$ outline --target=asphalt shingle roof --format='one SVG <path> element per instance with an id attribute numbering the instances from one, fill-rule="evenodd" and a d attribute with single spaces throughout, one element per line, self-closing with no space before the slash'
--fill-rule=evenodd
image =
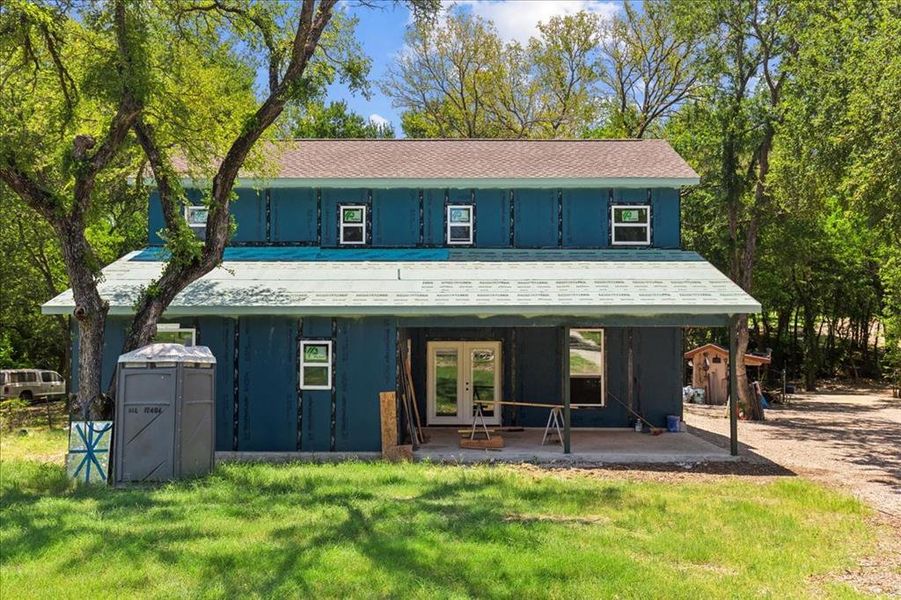
<path id="1" fill-rule="evenodd" d="M 652 179 L 683 180 L 685 184 L 697 183 L 698 174 L 663 140 L 485 140 L 481 139 L 325 140 L 309 139 L 271 143 L 264 151 L 277 163 L 274 178 L 361 180 L 384 179 L 419 180 L 520 180 L 565 179 L 605 180 Z M 242 173 L 242 177 L 252 177 L 251 173 Z"/>

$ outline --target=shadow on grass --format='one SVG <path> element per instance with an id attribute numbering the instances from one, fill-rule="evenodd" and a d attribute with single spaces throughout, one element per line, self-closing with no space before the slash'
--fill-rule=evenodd
<path id="1" fill-rule="evenodd" d="M 174 568 L 193 564 L 199 571 L 197 595 L 246 596 L 249 587 L 266 597 L 287 593 L 312 596 L 315 592 L 306 575 L 317 568 L 336 547 L 360 556 L 380 570 L 392 573 L 390 586 L 417 581 L 452 582 L 455 592 L 476 596 L 485 594 L 485 571 L 474 567 L 472 556 L 448 554 L 435 561 L 433 553 L 422 551 L 423 545 L 435 547 L 452 539 L 454 544 L 472 545 L 497 544 L 526 548 L 541 544 L 540 535 L 558 525 L 537 521 L 511 522 L 508 515 L 527 506 L 566 510 L 566 506 L 620 508 L 631 495 L 621 487 L 546 482 L 530 484 L 486 471 L 443 469 L 438 477 L 423 477 L 421 469 L 383 479 L 350 466 L 344 471 L 330 467 L 296 467 L 225 466 L 206 479 L 142 488 L 69 487 L 63 468 L 44 464 L 39 478 L 33 471 L 16 474 L 21 481 L 3 481 L 1 501 L 5 537 L 0 562 L 4 566 L 38 559 L 44 552 L 73 547 L 57 569 L 72 573 L 105 558 L 133 565 L 153 562 Z M 252 531 L 245 544 L 226 550 L 208 545 L 242 531 Z M 207 518 L 235 523 L 231 532 L 207 528 Z M 391 496 L 391 487 L 414 488 L 414 493 L 400 500 Z M 343 473 L 357 474 L 343 482 Z"/>

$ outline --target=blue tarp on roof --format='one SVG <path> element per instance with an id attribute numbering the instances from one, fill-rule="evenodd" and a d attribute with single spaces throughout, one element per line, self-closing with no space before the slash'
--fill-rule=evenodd
<path id="1" fill-rule="evenodd" d="M 488 249 L 466 248 L 418 248 L 402 249 L 380 248 L 323 248 L 312 246 L 295 246 L 269 247 L 227 247 L 224 253 L 224 262 L 304 262 L 308 261 L 357 262 L 475 261 L 483 262 L 586 261 L 608 262 L 613 261 L 627 262 L 640 261 L 667 262 L 704 261 L 699 255 L 693 252 L 678 250 L 646 249 Z M 130 259 L 131 261 L 152 262 L 166 260 L 168 253 L 164 248 L 153 247 L 144 249 Z"/>

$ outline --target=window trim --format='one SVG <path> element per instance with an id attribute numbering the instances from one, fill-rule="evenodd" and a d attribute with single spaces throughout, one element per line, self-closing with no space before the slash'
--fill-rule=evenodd
<path id="1" fill-rule="evenodd" d="M 446 245 L 472 245 L 474 241 L 475 215 L 475 208 L 473 204 L 447 204 L 445 216 L 446 224 Z M 451 211 L 455 209 L 468 209 L 469 213 L 469 222 L 465 224 L 456 223 L 452 223 L 451 218 Z M 451 226 L 456 227 L 468 227 L 469 235 L 466 241 L 460 240 L 456 241 L 451 239 Z"/>
<path id="2" fill-rule="evenodd" d="M 611 246 L 650 246 L 652 243 L 652 233 L 651 228 L 652 216 L 650 204 L 615 204 L 611 206 L 610 218 L 611 228 Z M 615 216 L 616 209 L 646 209 L 647 213 L 647 221 L 644 223 L 629 224 L 625 223 L 616 223 Z M 642 227 L 646 228 L 646 241 L 616 241 L 616 230 L 622 228 L 639 228 Z"/>
<path id="3" fill-rule="evenodd" d="M 191 336 L 191 346 L 196 346 L 196 328 L 190 327 L 183 327 L 178 323 L 158 323 L 156 327 L 156 333 L 186 333 L 190 332 Z"/>
<path id="4" fill-rule="evenodd" d="M 570 366 L 568 376 L 568 380 L 577 379 L 591 379 L 600 377 L 601 381 L 601 394 L 600 405 L 607 406 L 607 380 L 608 374 L 606 344 L 606 332 L 605 328 L 599 327 L 574 327 L 570 329 L 570 335 L 575 331 L 597 332 L 601 334 L 600 340 L 601 354 L 601 374 L 577 375 L 572 375 L 571 359 L 569 362 Z M 567 351 L 572 352 L 571 345 L 568 344 Z"/>
<path id="5" fill-rule="evenodd" d="M 200 210 L 204 210 L 208 211 L 209 207 L 205 205 L 185 205 L 184 210 L 184 217 L 189 227 L 193 229 L 201 229 L 205 230 L 206 226 L 206 220 L 202 223 L 193 223 L 189 217 L 190 213 L 196 211 Z"/>
<path id="6" fill-rule="evenodd" d="M 359 204 L 338 204 L 339 245 L 365 246 L 368 242 L 368 206 L 361 203 Z M 362 219 L 361 223 L 344 223 L 343 217 L 345 209 L 362 209 Z M 362 241 L 349 241 L 345 240 L 345 227 L 350 228 L 358 228 L 362 229 Z"/>
<path id="7" fill-rule="evenodd" d="M 300 340 L 299 355 L 299 384 L 301 390 L 331 390 L 333 386 L 333 341 L 329 339 L 322 339 L 308 338 Z M 304 347 L 313 345 L 326 345 L 328 352 L 328 361 L 325 363 L 306 363 L 304 359 Z M 306 366 L 314 367 L 327 368 L 327 385 L 322 385 L 306 384 L 304 380 L 304 370 Z"/>

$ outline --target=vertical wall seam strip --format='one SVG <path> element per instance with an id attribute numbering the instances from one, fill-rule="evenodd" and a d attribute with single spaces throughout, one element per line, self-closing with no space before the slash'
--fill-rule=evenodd
<path id="1" fill-rule="evenodd" d="M 267 243 L 271 241 L 271 189 L 266 187 L 265 192 L 265 239 Z"/>
<path id="2" fill-rule="evenodd" d="M 418 192 L 418 199 L 419 221 L 419 246 L 423 246 L 425 242 L 424 210 L 424 192 L 421 188 Z"/>
<path id="3" fill-rule="evenodd" d="M 316 245 L 321 247 L 322 243 L 322 209 L 321 188 L 316 188 L 316 209 L 317 213 L 316 236 Z"/>
<path id="4" fill-rule="evenodd" d="M 563 194 L 562 190 L 557 190 L 557 213 L 558 211 L 557 220 L 558 224 L 557 239 L 557 243 L 558 247 L 563 247 Z"/>
<path id="5" fill-rule="evenodd" d="M 295 342 L 295 346 L 297 355 L 295 369 L 297 385 L 296 384 L 297 402 L 296 427 L 296 451 L 302 450 L 303 424 L 303 392 L 300 384 L 301 342 L 303 338 L 303 318 L 299 318 L 297 322 L 297 334 Z"/>
<path id="6" fill-rule="evenodd" d="M 510 218 L 509 230 L 510 244 L 511 249 L 516 247 L 515 238 L 515 199 L 514 190 L 510 189 L 509 194 Z"/>
<path id="7" fill-rule="evenodd" d="M 236 452 L 239 448 L 239 409 L 240 399 L 239 376 L 239 355 L 240 351 L 239 340 L 240 319 L 235 319 L 234 324 L 233 345 L 234 343 L 233 356 L 233 431 L 232 450 Z"/>
<path id="8" fill-rule="evenodd" d="M 331 325 L 332 355 L 331 358 L 332 363 L 331 412 L 330 423 L 330 451 L 334 452 L 336 449 L 336 421 L 337 397 L 336 392 L 337 370 L 336 352 L 337 342 L 337 319 L 331 318 Z"/>

